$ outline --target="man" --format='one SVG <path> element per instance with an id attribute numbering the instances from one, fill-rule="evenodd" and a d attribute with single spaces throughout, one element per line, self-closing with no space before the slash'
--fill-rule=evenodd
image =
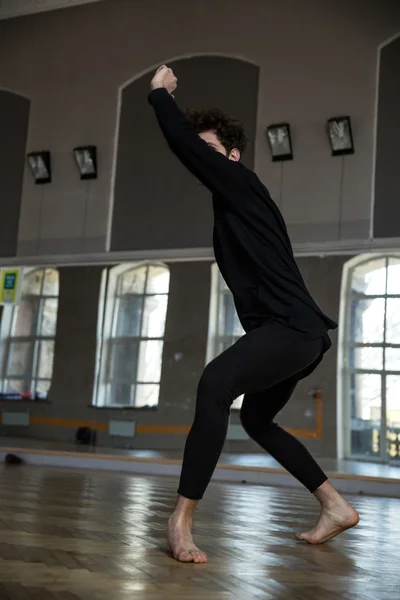
<path id="1" fill-rule="evenodd" d="M 309 294 L 296 264 L 284 221 L 277 207 L 256 175 L 239 162 L 246 145 L 246 138 L 241 124 L 228 118 L 218 110 L 193 112 L 186 118 L 177 106 L 172 95 L 177 86 L 177 80 L 171 69 L 162 65 L 152 80 L 149 98 L 169 146 L 181 161 L 212 194 L 215 221 L 214 230 L 214 251 L 219 268 L 233 295 L 237 312 L 246 334 L 207 366 L 199 382 L 194 423 L 187 439 L 176 507 L 169 521 L 168 550 L 178 561 L 202 563 L 207 561 L 207 555 L 196 547 L 192 538 L 192 523 L 197 503 L 202 497 L 212 476 L 225 441 L 231 404 L 240 395 L 245 394 L 241 414 L 242 425 L 249 435 L 313 493 L 321 505 L 320 519 L 312 530 L 298 535 L 298 539 L 314 544 L 322 543 L 358 523 L 358 514 L 338 493 L 303 445 L 273 421 L 277 413 L 285 406 L 299 380 L 309 375 L 316 367 L 331 344 L 327 331 L 338 325 L 322 313 Z"/>

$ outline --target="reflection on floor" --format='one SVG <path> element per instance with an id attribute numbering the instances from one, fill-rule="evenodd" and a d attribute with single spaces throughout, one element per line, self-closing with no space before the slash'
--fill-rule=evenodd
<path id="1" fill-rule="evenodd" d="M 9 437 L 0 438 L 0 452 L 3 448 L 14 449 L 52 450 L 58 452 L 90 454 L 101 456 L 123 457 L 141 460 L 181 462 L 182 457 L 182 450 L 128 450 L 116 448 L 97 447 L 77 445 L 72 443 Z M 387 479 L 400 480 L 400 462 L 398 466 L 365 461 L 345 460 L 339 460 L 328 458 L 321 458 L 317 460 L 324 470 L 336 474 L 353 475 Z M 219 463 L 221 465 L 261 469 L 281 469 L 280 465 L 270 456 L 264 453 L 249 454 L 245 453 L 222 453 Z"/>
<path id="2" fill-rule="evenodd" d="M 197 542 L 209 555 L 208 565 L 186 565 L 175 562 L 165 554 L 165 525 L 175 497 L 175 484 L 169 479 L 124 474 L 24 466 L 0 468 L 2 487 L 0 502 L 0 600 L 296 600 L 392 600 L 397 598 L 400 587 L 400 550 L 396 541 L 400 536 L 400 501 L 396 499 L 361 497 L 349 498 L 361 515 L 360 525 L 324 546 L 312 547 L 296 540 L 293 533 L 311 526 L 318 515 L 318 508 L 312 496 L 306 491 L 212 483 L 201 506 L 196 524 Z"/>

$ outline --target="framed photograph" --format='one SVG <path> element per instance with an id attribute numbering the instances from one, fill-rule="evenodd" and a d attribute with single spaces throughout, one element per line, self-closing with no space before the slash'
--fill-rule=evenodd
<path id="1" fill-rule="evenodd" d="M 291 139 L 290 127 L 288 123 L 282 123 L 278 124 L 274 124 L 267 127 L 267 135 L 273 161 L 278 161 L 293 160 L 292 142 Z"/>
<path id="2" fill-rule="evenodd" d="M 32 152 L 27 155 L 28 161 L 36 184 L 43 184 L 51 182 L 51 170 L 50 151 L 41 151 L 39 152 Z"/>
<path id="3" fill-rule="evenodd" d="M 328 120 L 327 125 L 329 139 L 333 156 L 350 154 L 354 154 L 354 147 L 351 124 L 350 117 L 345 116 L 343 117 L 335 117 Z"/>
<path id="4" fill-rule="evenodd" d="M 81 180 L 96 179 L 97 177 L 97 157 L 96 146 L 90 145 L 92 146 L 82 146 L 74 148 L 73 151 L 77 166 L 79 170 Z"/>

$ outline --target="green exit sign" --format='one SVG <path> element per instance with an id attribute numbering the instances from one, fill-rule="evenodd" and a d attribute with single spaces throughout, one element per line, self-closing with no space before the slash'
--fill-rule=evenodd
<path id="1" fill-rule="evenodd" d="M 7 290 L 14 290 L 16 285 L 16 274 L 14 273 L 10 273 L 5 275 L 4 282 L 4 289 Z"/>

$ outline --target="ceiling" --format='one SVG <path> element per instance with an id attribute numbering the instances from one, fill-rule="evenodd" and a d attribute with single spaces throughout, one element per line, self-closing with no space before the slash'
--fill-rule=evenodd
<path id="1" fill-rule="evenodd" d="M 72 7 L 80 4 L 84 4 L 92 2 L 97 2 L 102 0 L 0 0 L 0 19 L 5 19 L 13 17 L 42 12 L 63 8 Z"/>

